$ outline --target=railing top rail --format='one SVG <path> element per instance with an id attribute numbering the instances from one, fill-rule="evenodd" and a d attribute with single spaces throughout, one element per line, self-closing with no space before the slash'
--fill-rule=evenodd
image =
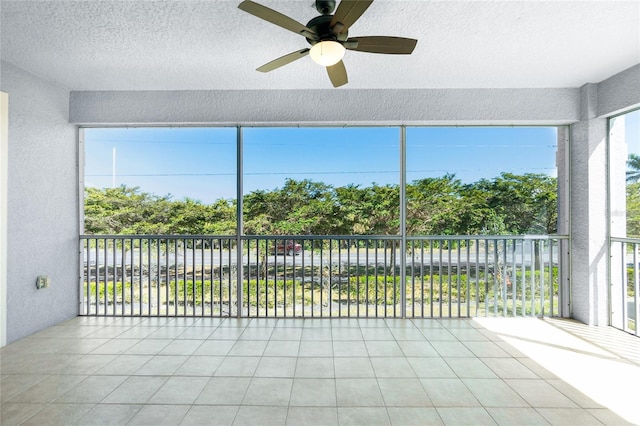
<path id="1" fill-rule="evenodd" d="M 517 240 L 542 240 L 565 239 L 569 239 L 569 235 L 484 235 L 479 234 L 475 235 L 434 235 L 412 236 L 407 236 L 407 240 L 421 240 L 425 239 L 432 240 L 494 240 L 498 239 Z"/>
<path id="2" fill-rule="evenodd" d="M 631 243 L 636 244 L 640 244 L 640 238 L 624 237 L 612 237 L 609 239 L 613 242 Z"/>
<path id="3" fill-rule="evenodd" d="M 498 239 L 517 240 L 565 240 L 570 237 L 567 235 L 414 235 L 406 237 L 409 240 L 494 240 Z M 245 235 L 240 238 L 247 240 L 259 239 L 268 240 L 324 240 L 328 239 L 339 240 L 397 240 L 401 239 L 401 235 Z M 205 240 L 214 239 L 236 239 L 236 235 L 150 235 L 138 234 L 130 235 L 108 234 L 82 234 L 79 239 L 105 239 L 128 240 L 153 239 L 170 240 L 179 239 L 196 240 L 201 239 Z M 612 238 L 611 241 L 636 242 L 640 243 L 640 239 L 626 238 Z"/>
<path id="4" fill-rule="evenodd" d="M 174 239 L 236 239 L 236 235 L 180 235 L 158 234 L 87 234 L 80 235 L 80 239 L 124 239 L 128 240 L 133 239 Z"/>
<path id="5" fill-rule="evenodd" d="M 253 240 L 257 239 L 266 240 L 324 240 L 330 239 L 337 240 L 401 240 L 401 235 L 245 235 L 241 237 L 244 240 Z M 168 239 L 172 240 L 176 239 L 180 240 L 185 239 L 190 240 L 194 240 L 202 239 L 206 240 L 215 239 L 236 239 L 236 235 L 145 235 L 141 234 L 133 235 L 124 235 L 112 234 L 108 235 L 98 234 L 84 234 L 79 236 L 82 239 L 113 239 L 120 240 L 159 239 L 164 240 Z"/>

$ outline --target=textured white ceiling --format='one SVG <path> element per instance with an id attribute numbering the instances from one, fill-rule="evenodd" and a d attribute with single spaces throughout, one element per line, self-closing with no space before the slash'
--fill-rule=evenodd
<path id="1" fill-rule="evenodd" d="M 308 46 L 304 38 L 236 9 L 240 1 L 1 1 L 1 58 L 71 90 L 235 90 L 268 89 L 331 89 L 326 72 L 307 57 L 267 74 L 256 72 L 255 68 L 275 58 Z M 419 1 L 377 0 L 350 29 L 350 36 L 389 35 L 419 39 L 415 52 L 409 56 L 380 55 L 348 51 L 344 60 L 349 74 L 349 84 L 339 89 L 482 88 L 534 88 L 577 87 L 590 82 L 597 82 L 640 62 L 640 1 Z M 304 23 L 318 14 L 311 1 L 258 0 L 263 4 Z"/>

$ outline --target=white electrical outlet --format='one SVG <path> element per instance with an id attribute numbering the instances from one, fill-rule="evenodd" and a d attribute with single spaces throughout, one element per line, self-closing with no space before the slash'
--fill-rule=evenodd
<path id="1" fill-rule="evenodd" d="M 36 287 L 37 289 L 48 288 L 50 284 L 50 280 L 48 276 L 38 276 L 36 282 Z"/>

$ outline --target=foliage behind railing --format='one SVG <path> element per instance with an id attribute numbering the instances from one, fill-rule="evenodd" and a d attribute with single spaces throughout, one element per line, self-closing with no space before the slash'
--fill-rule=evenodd
<path id="1" fill-rule="evenodd" d="M 83 235 L 81 239 L 83 258 L 81 286 L 82 292 L 82 314 L 89 315 L 159 316 L 346 317 L 439 317 L 559 315 L 558 269 L 563 267 L 560 251 L 567 251 L 567 237 L 549 236 L 425 236 L 407 237 L 405 250 L 400 236 L 242 236 L 240 250 L 235 236 L 159 236 Z"/>

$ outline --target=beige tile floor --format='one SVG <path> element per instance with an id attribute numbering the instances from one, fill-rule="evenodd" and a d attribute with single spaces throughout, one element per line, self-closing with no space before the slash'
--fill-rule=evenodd
<path id="1" fill-rule="evenodd" d="M 13 425 L 404 425 L 543 425 L 640 424 L 640 339 L 612 329 L 587 327 L 568 320 L 509 319 L 423 319 L 417 320 L 345 319 L 98 318 L 79 317 L 6 346 L 0 350 L 1 425 Z"/>

